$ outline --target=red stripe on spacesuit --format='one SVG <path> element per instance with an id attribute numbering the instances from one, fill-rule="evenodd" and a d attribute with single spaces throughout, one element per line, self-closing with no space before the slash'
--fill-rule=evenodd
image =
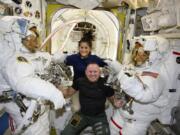
<path id="1" fill-rule="evenodd" d="M 180 55 L 180 52 L 177 52 L 173 51 L 173 54 L 178 55 Z"/>
<path id="2" fill-rule="evenodd" d="M 150 76 L 156 78 L 157 78 L 159 74 L 157 73 L 147 71 L 143 71 L 141 75 L 142 76 Z"/>
<path id="3" fill-rule="evenodd" d="M 119 134 L 122 135 L 122 130 L 121 132 L 122 128 L 122 127 L 115 122 L 111 116 L 111 120 L 114 125 L 118 128 L 120 129 Z"/>
<path id="4" fill-rule="evenodd" d="M 12 132 L 16 131 L 15 130 L 13 122 L 13 119 L 10 115 L 9 117 L 9 125 Z"/>

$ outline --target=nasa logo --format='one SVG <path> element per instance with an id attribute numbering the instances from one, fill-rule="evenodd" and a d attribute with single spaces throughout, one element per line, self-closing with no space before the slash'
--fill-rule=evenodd
<path id="1" fill-rule="evenodd" d="M 18 56 L 17 59 L 19 62 L 26 62 L 27 64 L 28 60 L 24 57 L 22 56 Z"/>

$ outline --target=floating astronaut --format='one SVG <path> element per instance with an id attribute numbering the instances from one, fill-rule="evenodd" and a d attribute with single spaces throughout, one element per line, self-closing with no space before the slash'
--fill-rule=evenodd
<path id="1" fill-rule="evenodd" d="M 134 68 L 126 66 L 123 66 L 119 63 L 115 61 L 107 62 L 110 68 L 115 72 L 117 80 L 120 82 L 120 86 L 123 91 L 121 95 L 125 94 L 124 103 L 125 103 L 121 109 L 115 110 L 114 114 L 111 119 L 110 124 L 111 134 L 114 135 L 120 134 L 127 135 L 145 135 L 148 127 L 152 121 L 156 119 L 162 120 L 165 122 L 162 124 L 170 124 L 170 114 L 162 116 L 161 114 L 169 104 L 172 97 L 168 98 L 169 94 L 168 93 L 170 88 L 168 86 L 169 82 L 168 81 L 168 73 L 170 77 L 171 72 L 169 72 L 165 72 L 164 63 L 168 58 L 171 51 L 170 52 L 169 40 L 159 37 L 146 37 L 144 42 L 140 39 L 135 41 L 135 45 L 132 51 L 132 63 L 134 64 Z"/>
<path id="2" fill-rule="evenodd" d="M 36 36 L 32 32 L 27 32 L 28 21 L 25 19 L 17 17 L 11 17 L 7 16 L 2 18 L 0 24 L 1 37 L 0 48 L 1 52 L 0 57 L 1 64 L 0 68 L 1 88 L 0 97 L 6 98 L 10 100 L 10 102 L 4 99 L 4 102 L 1 102 L 0 105 L 2 107 L 9 113 L 12 119 L 10 122 L 11 128 L 13 134 L 25 134 L 30 135 L 34 134 L 39 135 L 49 135 L 49 107 L 46 102 L 47 101 L 52 102 L 55 109 L 62 108 L 65 103 L 65 100 L 61 92 L 51 83 L 40 78 L 36 73 L 42 73 L 47 66 L 51 59 L 47 53 L 36 53 L 37 41 Z M 27 47 L 31 48 L 29 53 Z M 23 34 L 27 34 L 26 36 Z"/>

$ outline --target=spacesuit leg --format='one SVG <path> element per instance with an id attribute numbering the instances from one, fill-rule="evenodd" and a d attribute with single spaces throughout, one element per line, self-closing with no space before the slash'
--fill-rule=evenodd
<path id="1" fill-rule="evenodd" d="M 119 109 L 118 111 L 117 109 L 114 113 L 114 114 L 111 119 L 110 124 L 111 135 L 145 135 L 148 127 L 150 125 L 150 121 L 140 121 L 127 119 L 121 116 Z"/>
<path id="2" fill-rule="evenodd" d="M 126 122 L 124 128 L 123 126 L 122 135 L 146 135 L 146 132 L 148 127 L 150 123 L 139 121 L 133 121 L 131 122 Z"/>
<path id="3" fill-rule="evenodd" d="M 120 111 L 118 110 L 114 110 L 114 113 L 110 120 L 109 124 L 110 128 L 111 135 L 122 135 L 122 129 L 124 125 L 125 124 L 124 119 L 120 114 Z"/>
<path id="4" fill-rule="evenodd" d="M 50 134 L 50 130 L 48 129 L 50 129 L 49 125 L 50 127 L 49 120 L 49 110 L 50 109 L 46 108 L 43 114 L 39 117 L 37 121 L 27 128 L 27 130 L 25 130 L 25 132 L 21 135 L 48 135 Z"/>
<path id="5" fill-rule="evenodd" d="M 61 110 L 55 111 L 51 110 L 50 113 L 50 117 L 51 125 L 54 129 L 55 127 L 56 133 L 58 135 L 60 135 L 63 130 L 72 116 L 73 112 L 72 114 L 72 111 L 66 111 L 64 112 L 62 108 Z"/>

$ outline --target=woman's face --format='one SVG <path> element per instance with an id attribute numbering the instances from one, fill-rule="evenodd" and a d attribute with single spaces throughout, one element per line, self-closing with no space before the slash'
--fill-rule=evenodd
<path id="1" fill-rule="evenodd" d="M 82 57 L 86 57 L 90 54 L 91 50 L 91 49 L 87 42 L 81 42 L 79 48 L 79 52 L 81 56 Z"/>

